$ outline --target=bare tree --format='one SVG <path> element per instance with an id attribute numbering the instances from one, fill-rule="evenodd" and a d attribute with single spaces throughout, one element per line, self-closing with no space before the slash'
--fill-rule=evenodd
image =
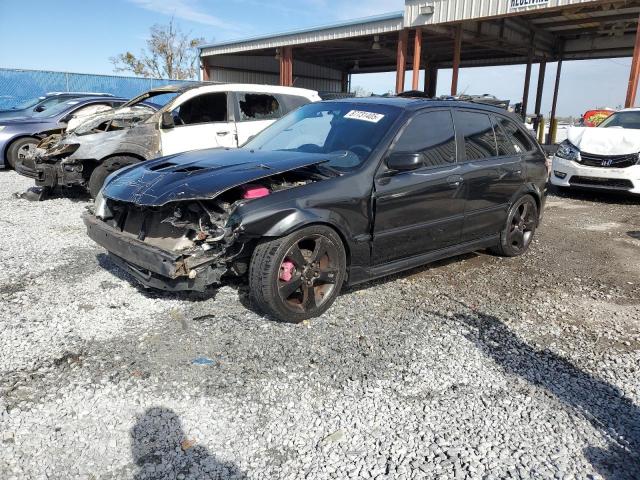
<path id="1" fill-rule="evenodd" d="M 110 58 L 111 63 L 113 63 L 115 72 L 131 72 L 136 76 L 178 79 L 191 79 L 196 78 L 198 70 L 197 62 L 198 54 L 198 47 L 204 43 L 204 38 L 189 38 L 189 34 L 183 33 L 179 26 L 175 25 L 173 17 L 168 25 L 155 25 L 150 28 L 150 37 L 147 41 L 147 50 L 143 49 L 138 57 L 129 51 Z"/>

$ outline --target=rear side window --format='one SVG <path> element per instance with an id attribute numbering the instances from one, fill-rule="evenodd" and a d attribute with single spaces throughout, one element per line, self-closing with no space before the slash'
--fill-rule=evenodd
<path id="1" fill-rule="evenodd" d="M 497 156 L 496 140 L 491 120 L 489 115 L 483 113 L 463 111 L 455 111 L 456 128 L 464 141 L 464 147 L 467 161 L 480 160 Z"/>
<path id="2" fill-rule="evenodd" d="M 207 93 L 195 97 L 185 102 L 172 111 L 176 127 L 184 125 L 189 125 L 206 123 L 227 122 L 227 97 L 226 93 Z"/>
<path id="3" fill-rule="evenodd" d="M 528 134 L 522 131 L 514 121 L 504 118 L 500 118 L 499 121 L 500 126 L 504 129 L 509 137 L 516 152 L 517 153 L 529 152 L 535 149 L 534 143 Z"/>
<path id="4" fill-rule="evenodd" d="M 238 95 L 240 111 L 240 121 L 265 120 L 281 118 L 282 114 L 282 110 L 279 102 L 275 96 L 267 94 L 239 93 Z"/>
<path id="5" fill-rule="evenodd" d="M 494 130 L 496 137 L 498 153 L 499 156 L 503 156 L 514 155 L 517 153 L 515 148 L 514 143 L 511 138 L 502 127 L 500 124 L 503 119 L 499 119 L 493 118 L 493 122 Z"/>
<path id="6" fill-rule="evenodd" d="M 309 99 L 305 97 L 294 95 L 282 95 L 283 99 L 286 103 L 286 107 L 288 111 L 292 111 L 311 102 Z"/>
<path id="7" fill-rule="evenodd" d="M 440 166 L 455 163 L 456 155 L 455 132 L 452 117 L 449 110 L 420 113 L 416 115 L 402 133 L 394 148 L 395 152 L 415 152 L 423 154 L 424 166 Z"/>

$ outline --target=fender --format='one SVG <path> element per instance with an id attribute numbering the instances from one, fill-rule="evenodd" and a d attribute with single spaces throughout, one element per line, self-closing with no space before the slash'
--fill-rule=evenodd
<path id="1" fill-rule="evenodd" d="M 368 264 L 370 252 L 369 247 L 369 235 L 356 235 L 344 218 L 334 211 L 312 208 L 294 208 L 266 209 L 254 213 L 252 212 L 240 213 L 241 219 L 239 226 L 242 235 L 252 238 L 273 237 L 285 236 L 305 226 L 323 224 L 331 227 L 339 234 L 344 243 L 347 254 L 347 264 Z"/>
<path id="2" fill-rule="evenodd" d="M 532 182 L 527 182 L 521 186 L 511 198 L 509 204 L 510 208 L 521 196 L 528 194 L 532 196 L 535 200 L 537 204 L 538 208 L 539 219 L 541 220 L 543 215 L 544 206 L 546 201 L 546 183 L 543 191 L 539 186 Z"/>

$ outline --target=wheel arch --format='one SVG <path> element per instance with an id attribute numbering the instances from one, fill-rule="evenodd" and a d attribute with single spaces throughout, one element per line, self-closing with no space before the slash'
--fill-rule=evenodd
<path id="1" fill-rule="evenodd" d="M 142 162 L 148 160 L 139 154 L 127 152 L 118 152 L 116 153 L 111 153 L 104 157 L 98 160 L 93 159 L 84 161 L 86 162 L 90 168 L 86 171 L 85 175 L 88 179 L 91 174 L 95 168 L 99 165 L 112 158 L 117 157 L 129 157 L 134 158 Z"/>
<path id="2" fill-rule="evenodd" d="M 529 195 L 533 197 L 536 203 L 538 210 L 538 215 L 540 218 L 542 214 L 543 200 L 543 193 L 537 185 L 533 183 L 528 183 L 523 185 L 521 189 L 511 198 L 510 207 L 522 197 L 525 195 Z"/>
<path id="3" fill-rule="evenodd" d="M 257 219 L 247 218 L 241 223 L 243 233 L 256 238 L 269 238 L 283 237 L 306 227 L 315 226 L 325 226 L 331 228 L 339 237 L 343 244 L 345 251 L 347 266 L 351 265 L 353 250 L 353 238 L 346 222 L 333 212 L 312 209 L 308 210 L 289 209 L 273 211 L 271 215 Z"/>

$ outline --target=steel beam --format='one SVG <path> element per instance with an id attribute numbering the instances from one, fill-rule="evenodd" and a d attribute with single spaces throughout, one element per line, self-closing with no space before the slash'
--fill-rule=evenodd
<path id="1" fill-rule="evenodd" d="M 522 105 L 522 109 L 521 114 L 523 119 L 525 119 L 527 114 L 528 101 L 529 95 L 531 75 L 532 66 L 533 58 L 533 51 L 530 51 L 527 62 L 524 85 Z"/>
<path id="2" fill-rule="evenodd" d="M 404 90 L 406 67 L 407 48 L 408 38 L 408 30 L 402 29 L 399 34 L 397 49 L 396 80 L 396 93 L 402 93 Z"/>
<path id="3" fill-rule="evenodd" d="M 459 75 L 459 71 L 461 58 L 462 40 L 462 24 L 458 24 L 455 30 L 454 43 L 453 68 L 451 88 L 451 95 L 453 96 L 457 95 Z"/>
<path id="4" fill-rule="evenodd" d="M 549 136 L 546 143 L 551 144 L 554 140 L 554 129 L 556 121 L 557 102 L 558 100 L 561 75 L 563 60 L 563 45 L 560 49 L 560 57 L 557 64 L 557 69 L 555 82 L 553 99 L 549 125 Z"/>
<path id="5" fill-rule="evenodd" d="M 625 105 L 626 109 L 635 106 L 636 95 L 638 86 L 638 77 L 640 73 L 640 21 L 639 19 L 636 35 L 632 62 Z"/>
<path id="6" fill-rule="evenodd" d="M 547 61 L 544 57 L 539 64 L 538 83 L 537 88 L 535 108 L 535 112 L 536 116 L 539 116 L 541 112 L 541 108 L 545 77 L 546 71 L 546 65 Z"/>
<path id="7" fill-rule="evenodd" d="M 422 34 L 422 29 L 419 27 L 415 29 L 414 48 L 413 56 L 412 77 L 412 90 L 419 90 L 419 78 L 421 62 L 422 48 L 423 37 Z"/>

